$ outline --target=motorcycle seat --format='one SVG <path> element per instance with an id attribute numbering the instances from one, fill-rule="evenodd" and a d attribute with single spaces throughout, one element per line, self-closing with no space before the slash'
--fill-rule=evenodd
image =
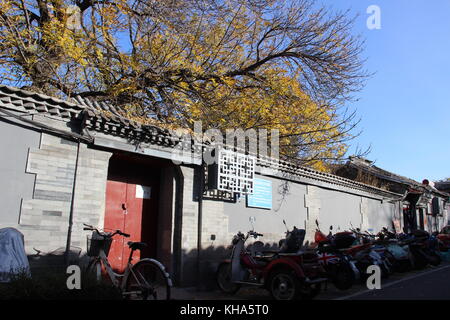
<path id="1" fill-rule="evenodd" d="M 302 253 L 279 253 L 279 256 L 298 256 L 304 254 Z"/>
<path id="2" fill-rule="evenodd" d="M 258 256 L 253 257 L 256 259 L 254 260 L 265 261 L 270 261 L 274 259 L 276 255 L 274 254 L 270 255 L 266 255 Z"/>

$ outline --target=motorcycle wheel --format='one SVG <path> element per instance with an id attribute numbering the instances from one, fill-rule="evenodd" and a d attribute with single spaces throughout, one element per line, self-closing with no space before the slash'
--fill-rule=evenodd
<path id="1" fill-rule="evenodd" d="M 337 268 L 336 273 L 333 278 L 332 281 L 333 285 L 338 289 L 343 291 L 351 288 L 355 280 L 355 276 L 353 270 L 347 265 L 342 264 Z"/>
<path id="2" fill-rule="evenodd" d="M 385 257 L 387 260 L 388 265 L 390 269 L 390 273 L 393 273 L 396 268 L 395 266 L 396 266 L 398 262 L 394 255 L 387 250 L 386 249 L 385 256 Z"/>
<path id="3" fill-rule="evenodd" d="M 395 270 L 398 272 L 402 273 L 410 271 L 412 267 L 409 259 L 406 259 L 398 261 Z"/>
<path id="4" fill-rule="evenodd" d="M 431 255 L 430 253 L 429 263 L 434 266 L 437 266 L 441 264 L 442 260 L 440 256 L 438 254 L 432 253 Z"/>
<path id="5" fill-rule="evenodd" d="M 274 300 L 294 300 L 298 298 L 300 294 L 300 290 L 301 284 L 292 270 L 280 269 L 275 271 L 270 275 L 268 284 L 268 288 Z"/>
<path id="6" fill-rule="evenodd" d="M 222 292 L 229 294 L 234 294 L 240 289 L 240 285 L 232 282 L 231 279 L 231 264 L 229 263 L 222 263 L 219 267 L 217 271 L 216 277 L 216 281 L 219 288 Z"/>
<path id="7" fill-rule="evenodd" d="M 390 268 L 385 265 L 385 263 L 383 263 L 380 265 L 379 266 L 381 270 L 381 277 L 382 279 L 386 279 L 389 278 L 391 272 Z"/>
<path id="8" fill-rule="evenodd" d="M 420 254 L 421 253 L 417 253 L 413 255 L 414 268 L 417 270 L 421 270 L 425 268 L 426 267 L 428 263 L 427 259 Z"/>
<path id="9" fill-rule="evenodd" d="M 357 261 L 356 266 L 360 274 L 360 276 L 359 281 L 364 284 L 369 276 L 366 271 L 369 266 L 373 264 L 371 264 L 358 262 Z"/>

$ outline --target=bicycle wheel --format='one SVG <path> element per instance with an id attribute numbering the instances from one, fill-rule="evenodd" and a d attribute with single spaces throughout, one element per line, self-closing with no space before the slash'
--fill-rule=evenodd
<path id="1" fill-rule="evenodd" d="M 128 277 L 127 277 L 124 294 L 125 294 L 127 298 L 133 299 L 154 300 L 169 300 L 171 291 L 170 289 L 171 285 L 170 279 L 163 266 L 152 260 L 142 260 L 133 266 Z"/>

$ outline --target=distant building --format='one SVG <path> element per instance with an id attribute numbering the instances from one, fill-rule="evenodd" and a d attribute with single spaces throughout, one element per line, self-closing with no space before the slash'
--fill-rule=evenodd
<path id="1" fill-rule="evenodd" d="M 439 181 L 434 183 L 436 189 L 437 189 L 443 192 L 448 193 L 450 194 L 450 181 Z"/>
<path id="2" fill-rule="evenodd" d="M 398 193 L 403 195 L 401 200 L 402 206 L 402 215 L 399 221 L 404 232 L 408 232 L 412 230 L 419 229 L 426 230 L 430 232 L 440 231 L 443 226 L 447 225 L 448 221 L 449 199 L 448 191 L 430 185 L 429 181 L 425 179 L 422 184 L 412 179 L 398 175 L 375 166 L 372 161 L 363 158 L 355 157 L 350 157 L 349 161 L 343 165 L 334 167 L 334 174 L 356 181 L 369 184 L 392 192 Z"/>

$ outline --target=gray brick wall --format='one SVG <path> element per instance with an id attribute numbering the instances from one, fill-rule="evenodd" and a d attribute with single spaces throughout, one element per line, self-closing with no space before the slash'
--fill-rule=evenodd
<path id="1" fill-rule="evenodd" d="M 72 245 L 82 247 L 84 251 L 86 248 L 86 237 L 88 233 L 82 230 L 84 223 L 96 226 L 103 227 L 105 207 L 106 187 L 109 159 L 113 153 L 87 148 L 87 145 L 81 145 L 78 171 L 75 195 L 75 201 L 73 221 L 72 241 Z"/>
<path id="2" fill-rule="evenodd" d="M 72 141 L 48 134 L 42 134 L 39 149 L 31 149 L 29 152 L 26 172 L 36 174 L 35 184 L 32 199 L 23 199 L 18 228 L 25 235 L 25 247 L 28 254 L 34 253 L 33 247 L 46 252 L 51 251 L 66 245 L 73 185 L 74 179 L 77 148 L 77 143 Z M 107 173 L 110 153 L 92 149 L 88 149 L 86 145 L 82 144 L 80 150 L 75 195 L 72 235 L 72 245 L 82 247 L 85 251 L 86 243 L 86 232 L 82 231 L 82 223 L 102 226 L 103 222 Z"/>
<path id="3" fill-rule="evenodd" d="M 229 244 L 233 235 L 229 231 L 228 215 L 225 214 L 224 205 L 223 201 L 203 200 L 202 221 L 202 238 L 201 267 L 202 286 L 206 288 L 211 288 L 214 284 L 214 275 L 218 264 L 225 256 L 225 249 Z M 184 178 L 183 195 L 182 237 L 182 250 L 183 252 L 181 285 L 186 286 L 192 286 L 196 284 L 197 270 L 198 216 L 198 203 L 197 199 L 198 183 L 194 168 L 190 167 L 181 167 L 182 173 Z M 215 235 L 216 239 L 212 242 L 211 235 Z"/>
<path id="4" fill-rule="evenodd" d="M 186 286 L 191 286 L 195 284 L 197 267 L 196 263 L 197 255 L 197 236 L 198 214 L 198 203 L 194 198 L 194 169 L 191 167 L 180 167 L 184 178 L 183 193 L 183 206 L 181 240 L 182 257 L 181 262 L 182 267 L 180 281 L 181 279 L 181 285 Z"/>
<path id="5" fill-rule="evenodd" d="M 27 253 L 33 253 L 33 247 L 45 251 L 49 251 L 65 246 L 66 241 L 74 175 L 75 170 L 76 150 L 76 145 L 67 143 L 61 143 L 63 140 L 59 137 L 47 134 L 42 134 L 39 149 L 30 149 L 29 152 L 26 172 L 36 174 L 35 184 L 32 199 L 23 199 L 18 228 L 24 233 L 25 239 L 25 245 Z"/>

